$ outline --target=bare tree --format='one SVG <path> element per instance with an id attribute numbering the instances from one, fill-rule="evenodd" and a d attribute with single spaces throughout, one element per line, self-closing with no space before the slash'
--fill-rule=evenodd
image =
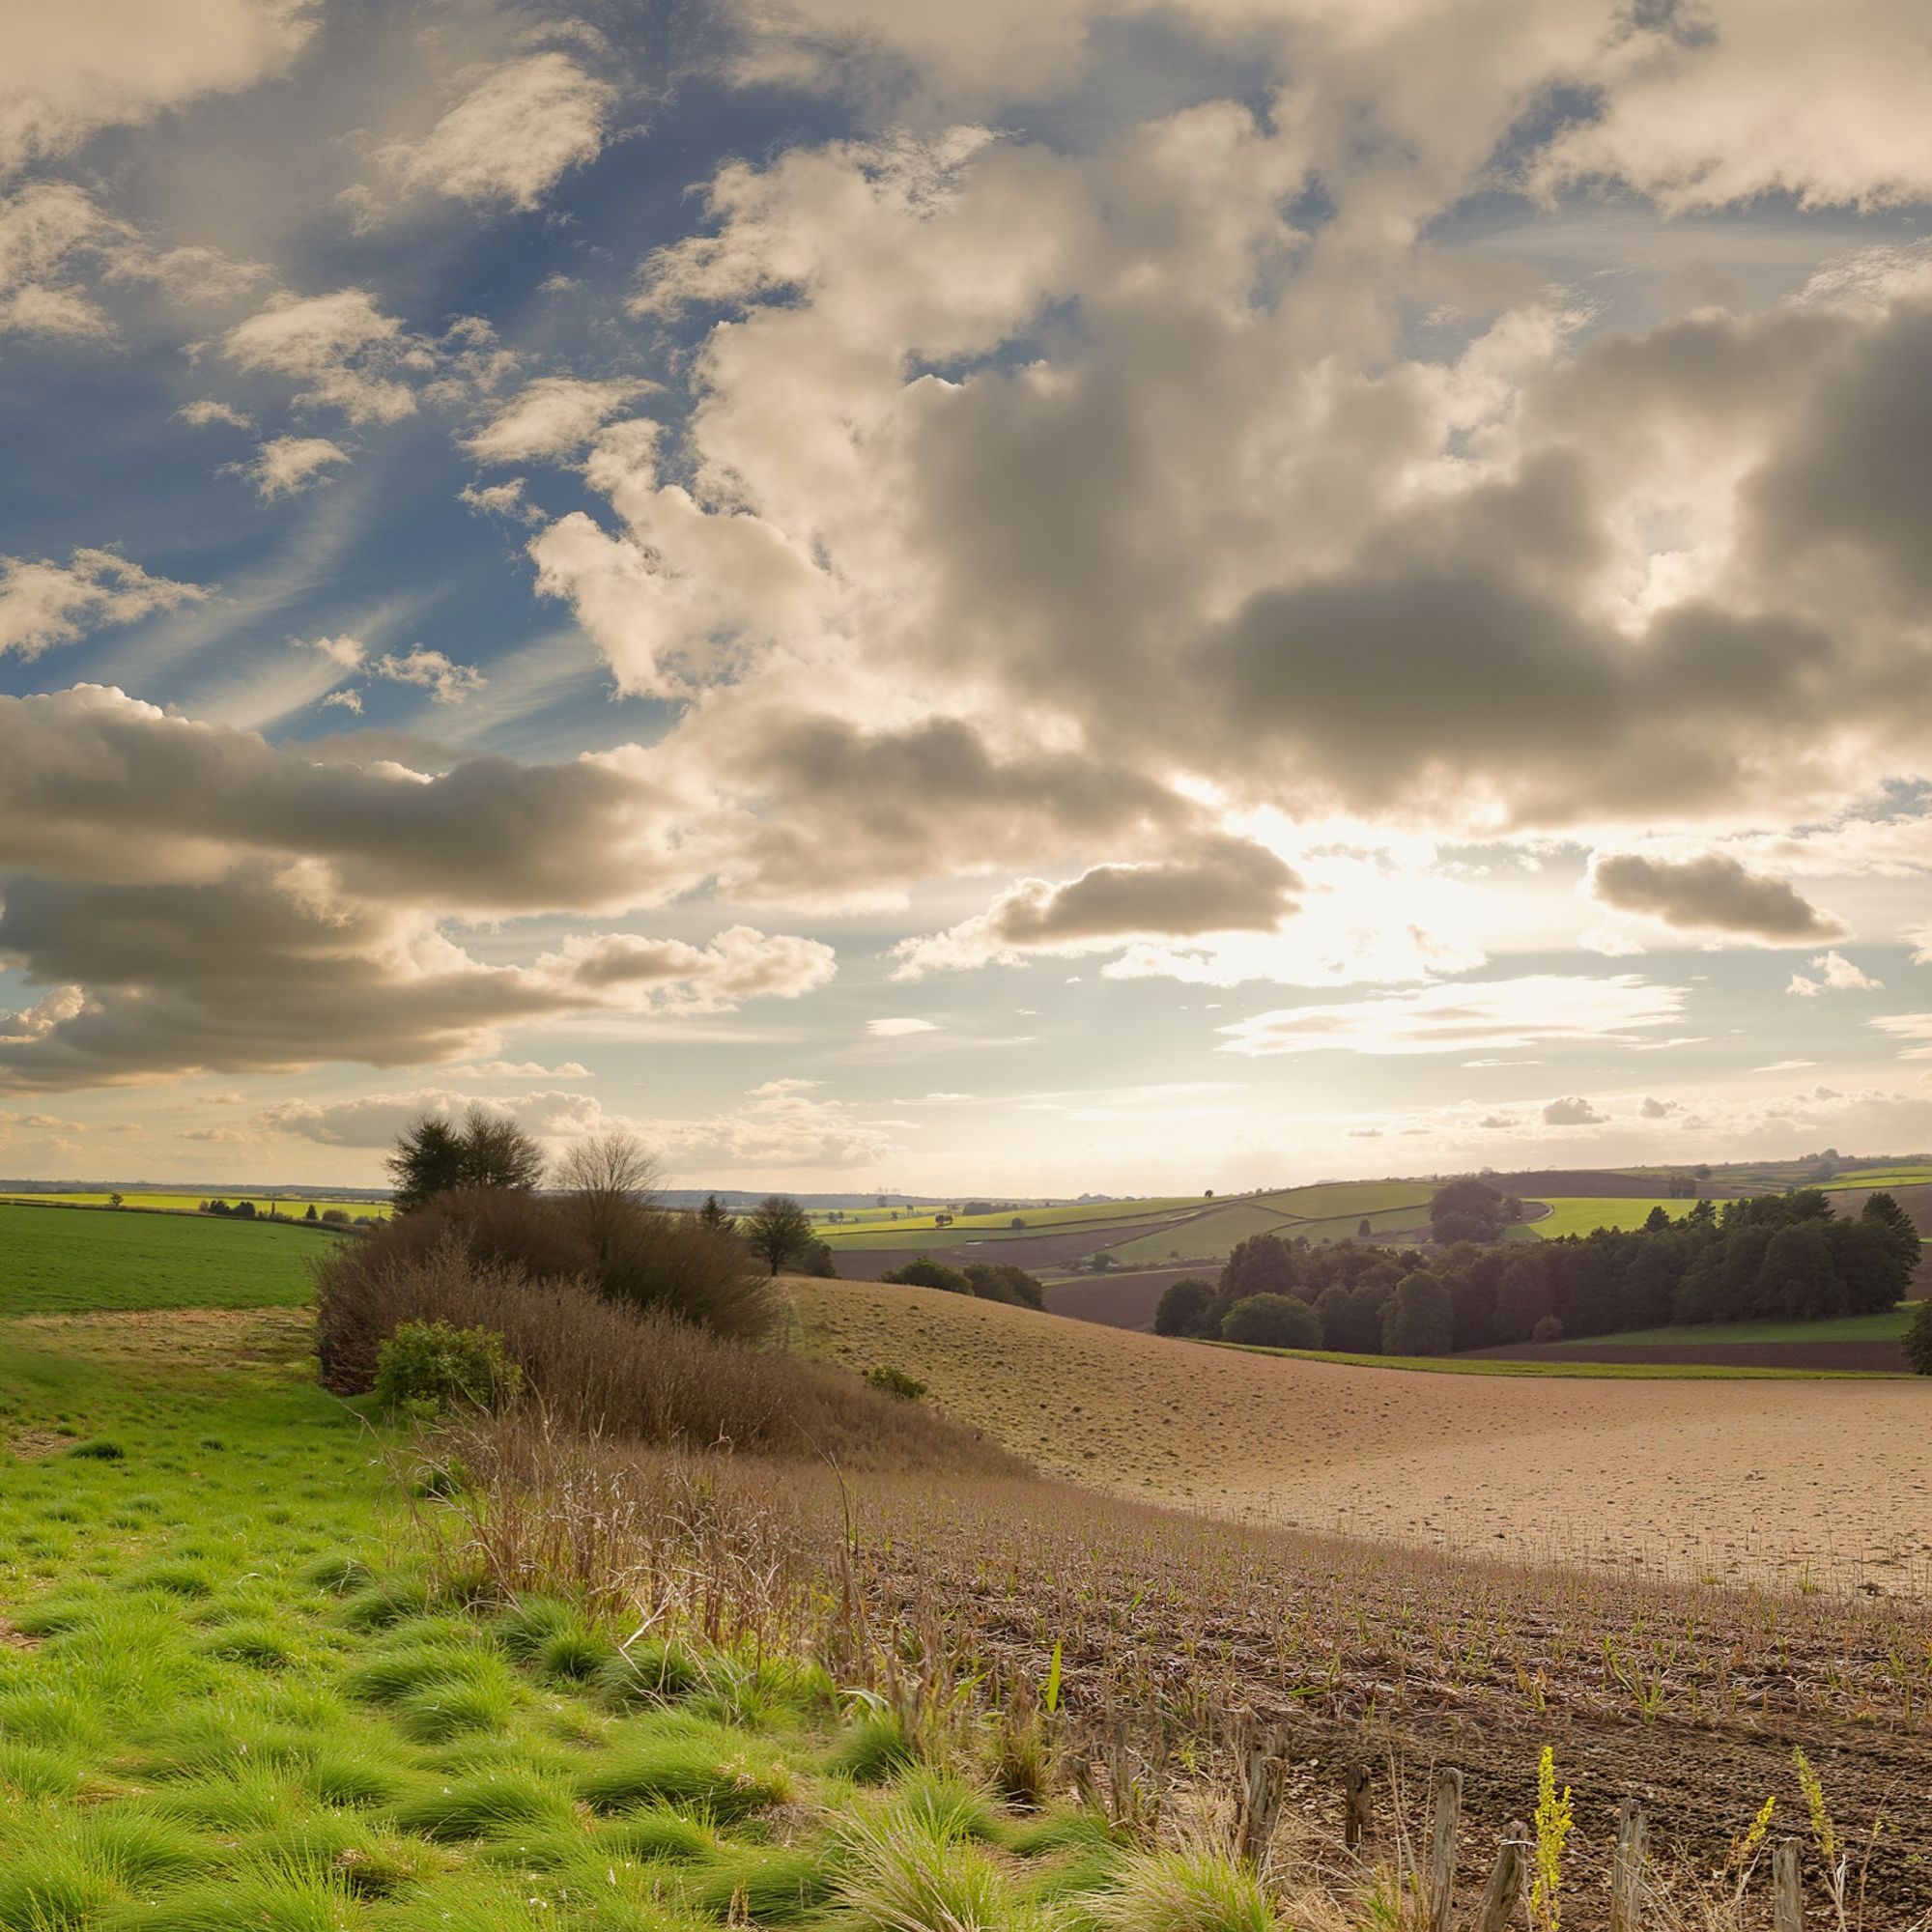
<path id="1" fill-rule="evenodd" d="M 576 1142 L 563 1156 L 555 1172 L 558 1185 L 572 1203 L 579 1225 L 590 1241 L 601 1263 L 608 1260 L 621 1241 L 635 1237 L 644 1218 L 656 1210 L 662 1167 L 638 1136 L 625 1129 L 611 1128 Z"/>

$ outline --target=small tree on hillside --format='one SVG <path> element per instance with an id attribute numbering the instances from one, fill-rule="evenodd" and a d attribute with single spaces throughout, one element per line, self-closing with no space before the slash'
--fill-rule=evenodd
<path id="1" fill-rule="evenodd" d="M 737 1220 L 725 1210 L 716 1194 L 708 1195 L 698 1213 L 698 1219 L 702 1225 L 713 1232 L 729 1235 L 737 1234 Z"/>
<path id="2" fill-rule="evenodd" d="M 464 1184 L 472 1187 L 493 1187 L 527 1193 L 535 1190 L 543 1183 L 546 1162 L 537 1141 L 518 1128 L 511 1118 L 473 1104 L 466 1113 L 460 1136 L 464 1151 Z"/>
<path id="3" fill-rule="evenodd" d="M 622 1129 L 610 1129 L 574 1143 L 559 1165 L 556 1180 L 572 1206 L 576 1220 L 602 1264 L 637 1228 L 639 1212 L 655 1207 L 659 1168 L 638 1136 Z"/>
<path id="4" fill-rule="evenodd" d="M 742 1225 L 742 1236 L 754 1253 L 767 1263 L 771 1275 L 776 1275 L 791 1261 L 802 1258 L 813 1239 L 812 1225 L 805 1209 L 792 1198 L 774 1195 L 766 1198 Z"/>

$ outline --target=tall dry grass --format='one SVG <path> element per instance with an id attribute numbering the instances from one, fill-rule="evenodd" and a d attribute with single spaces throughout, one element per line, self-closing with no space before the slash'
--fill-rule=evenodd
<path id="1" fill-rule="evenodd" d="M 318 1268 L 318 1333 L 325 1377 L 341 1391 L 372 1388 L 382 1343 L 403 1322 L 434 1321 L 495 1332 L 554 1427 L 582 1437 L 689 1448 L 826 1458 L 850 1466 L 997 1471 L 1019 1466 L 998 1447 L 927 1408 L 879 1393 L 855 1375 L 772 1349 L 713 1335 L 664 1310 L 615 1304 L 577 1278 L 530 1278 L 513 1262 L 477 1258 L 470 1246 L 447 1236 L 434 1244 L 385 1252 L 372 1242 Z"/>

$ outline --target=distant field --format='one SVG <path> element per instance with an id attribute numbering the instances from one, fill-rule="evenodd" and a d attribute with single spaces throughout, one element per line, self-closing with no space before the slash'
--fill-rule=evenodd
<path id="1" fill-rule="evenodd" d="M 1260 1202 L 1305 1220 L 1357 1216 L 1401 1208 L 1425 1208 L 1435 1190 L 1433 1184 L 1402 1181 L 1364 1181 L 1321 1183 L 1260 1196 Z"/>
<path id="2" fill-rule="evenodd" d="M 1336 1351 L 1279 1349 L 1230 1343 L 1211 1343 L 1205 1346 L 1301 1361 L 1432 1374 L 1633 1380 L 1678 1379 L 1809 1379 L 1857 1378 L 1867 1372 L 1662 1362 L 1627 1364 L 1590 1361 L 1510 1359 L 1485 1355 L 1407 1357 Z"/>
<path id="3" fill-rule="evenodd" d="M 1904 1335 L 1916 1313 L 1918 1303 L 1906 1302 L 1893 1309 L 1876 1314 L 1819 1321 L 1776 1321 L 1682 1325 L 1610 1334 L 1596 1339 L 1548 1345 L 1552 1349 L 1584 1349 L 1600 1345 L 1678 1349 L 1693 1346 L 1896 1340 Z"/>
<path id="4" fill-rule="evenodd" d="M 286 1306 L 303 1302 L 310 1292 L 305 1261 L 327 1252 L 328 1238 L 287 1225 L 40 1208 L 0 1202 L 0 1318 L 36 1314 L 176 1308 Z"/>
<path id="5" fill-rule="evenodd" d="M 122 1204 L 128 1208 L 151 1210 L 195 1212 L 206 1199 L 219 1198 L 232 1207 L 245 1200 L 253 1203 L 259 1212 L 266 1214 L 271 1207 L 281 1216 L 302 1218 L 312 1204 L 319 1213 L 334 1208 L 352 1214 L 380 1214 L 385 1218 L 392 1209 L 389 1201 L 372 1198 L 352 1199 L 284 1194 L 280 1195 L 230 1193 L 216 1196 L 170 1191 L 123 1193 Z M 0 1202 L 43 1203 L 103 1208 L 110 1207 L 110 1194 L 105 1190 L 69 1193 L 24 1192 L 0 1195 Z"/>
<path id="6" fill-rule="evenodd" d="M 1696 1204 L 1686 1199 L 1552 1198 L 1538 1204 L 1549 1207 L 1550 1213 L 1525 1224 L 1529 1232 L 1540 1238 L 1551 1239 L 1570 1235 L 1585 1235 L 1601 1227 L 1626 1231 L 1641 1228 L 1653 1209 L 1662 1207 L 1672 1219 L 1683 1218 Z"/>

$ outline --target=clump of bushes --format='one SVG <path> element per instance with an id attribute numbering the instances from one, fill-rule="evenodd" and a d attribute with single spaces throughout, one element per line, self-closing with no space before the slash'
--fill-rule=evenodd
<path id="1" fill-rule="evenodd" d="M 380 1348 L 375 1389 L 383 1407 L 393 1409 L 420 1404 L 434 1408 L 471 1407 L 494 1411 L 514 1399 L 522 1380 L 521 1370 L 505 1358 L 501 1336 L 484 1328 L 458 1328 L 440 1320 L 406 1321 Z"/>
<path id="2" fill-rule="evenodd" d="M 1222 1338 L 1230 1342 L 1256 1346 L 1318 1350 L 1322 1347 L 1322 1326 L 1313 1307 L 1293 1295 L 1263 1293 L 1238 1300 L 1223 1320 Z"/>
<path id="3" fill-rule="evenodd" d="M 916 1401 L 928 1392 L 928 1384 L 896 1368 L 889 1366 L 876 1366 L 866 1373 L 865 1379 L 872 1387 L 892 1396 L 908 1401 Z"/>
<path id="4" fill-rule="evenodd" d="M 923 1256 L 897 1269 L 886 1271 L 878 1279 L 888 1283 L 924 1287 L 941 1292 L 967 1295 L 1038 1310 L 1044 1307 L 1043 1285 L 1027 1271 L 1009 1264 L 974 1263 L 962 1270 Z"/>

